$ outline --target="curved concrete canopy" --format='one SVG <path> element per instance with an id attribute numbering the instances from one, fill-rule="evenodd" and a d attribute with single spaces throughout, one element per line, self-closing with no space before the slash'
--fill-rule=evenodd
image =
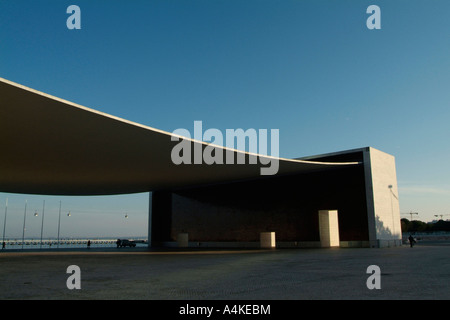
<path id="1" fill-rule="evenodd" d="M 174 165 L 171 159 L 172 148 L 179 142 L 171 141 L 170 133 L 115 117 L 23 86 L 4 79 L 0 78 L 0 169 L 0 191 L 5 192 L 58 195 L 101 195 L 145 192 L 163 189 L 171 189 L 260 177 L 261 164 L 222 164 Z M 329 163 L 280 158 L 278 175 L 330 169 L 358 163 Z M 235 154 L 244 152 L 220 147 L 216 147 Z M 207 143 L 189 139 L 191 144 L 201 144 L 203 148 Z M 257 156 L 247 153 L 247 157 Z"/>

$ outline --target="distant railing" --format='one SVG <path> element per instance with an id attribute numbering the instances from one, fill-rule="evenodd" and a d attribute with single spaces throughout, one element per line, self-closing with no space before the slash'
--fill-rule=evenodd
<path id="1" fill-rule="evenodd" d="M 50 239 L 38 240 L 34 239 L 18 240 L 13 239 L 5 240 L 1 245 L 1 249 L 18 249 L 25 248 L 29 249 L 40 248 L 66 248 L 83 246 L 87 247 L 89 241 L 90 241 L 90 247 L 112 246 L 116 246 L 117 238 L 113 239 L 112 238 L 104 239 L 90 239 L 85 238 L 81 239 L 60 239 L 59 241 L 56 239 Z M 148 240 L 140 238 L 136 239 L 126 238 L 126 239 L 134 241 L 135 243 L 146 244 Z"/>

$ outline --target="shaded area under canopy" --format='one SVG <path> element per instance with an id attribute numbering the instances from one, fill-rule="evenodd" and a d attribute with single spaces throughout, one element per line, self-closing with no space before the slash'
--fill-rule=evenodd
<path id="1" fill-rule="evenodd" d="M 144 192 L 166 189 L 173 189 L 251 179 L 264 178 L 260 174 L 260 168 L 270 165 L 249 164 L 249 158 L 257 156 L 246 153 L 246 164 L 188 164 L 175 165 L 171 159 L 171 151 L 178 141 L 171 141 L 171 133 L 135 123 L 88 108 L 23 86 L 4 79 L 0 78 L 0 147 L 2 151 L 0 159 L 0 191 L 5 192 L 57 195 L 105 195 Z M 326 170 L 344 166 L 357 165 L 357 162 L 341 163 L 333 163 L 280 158 L 278 175 Z M 195 144 L 201 144 L 202 148 L 209 144 L 189 139 L 193 151 Z M 244 152 L 218 147 L 224 150 L 223 155 L 230 151 L 235 154 Z"/>

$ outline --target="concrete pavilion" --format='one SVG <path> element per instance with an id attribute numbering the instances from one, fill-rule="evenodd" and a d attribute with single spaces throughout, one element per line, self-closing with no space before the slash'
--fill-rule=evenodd
<path id="1" fill-rule="evenodd" d="M 250 158 L 257 155 L 222 147 L 224 156 L 245 154 L 247 164 L 215 164 L 175 165 L 171 159 L 171 150 L 178 142 L 171 140 L 171 133 L 121 119 L 23 86 L 0 77 L 0 147 L 3 151 L 0 160 L 0 192 L 54 195 L 110 195 L 143 192 L 149 192 L 149 246 L 181 246 L 250 247 L 254 246 L 305 247 L 355 246 L 360 247 L 396 246 L 401 244 L 401 232 L 395 161 L 394 157 L 376 149 L 369 147 L 298 159 L 279 159 L 279 169 L 276 175 L 260 176 L 261 163 L 251 164 Z M 191 139 L 187 139 L 193 148 L 199 145 L 203 148 L 209 144 Z"/>

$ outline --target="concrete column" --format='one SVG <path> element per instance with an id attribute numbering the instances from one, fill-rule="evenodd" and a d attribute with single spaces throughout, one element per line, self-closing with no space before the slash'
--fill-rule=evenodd
<path id="1" fill-rule="evenodd" d="M 275 248 L 276 246 L 275 236 L 275 232 L 261 232 L 260 235 L 260 247 L 263 248 Z"/>
<path id="2" fill-rule="evenodd" d="M 339 231 L 338 218 L 338 210 L 319 210 L 319 226 L 321 247 L 339 247 L 340 245 Z"/>
<path id="3" fill-rule="evenodd" d="M 177 237 L 178 248 L 179 247 L 188 247 L 189 239 L 188 233 L 179 233 Z"/>

